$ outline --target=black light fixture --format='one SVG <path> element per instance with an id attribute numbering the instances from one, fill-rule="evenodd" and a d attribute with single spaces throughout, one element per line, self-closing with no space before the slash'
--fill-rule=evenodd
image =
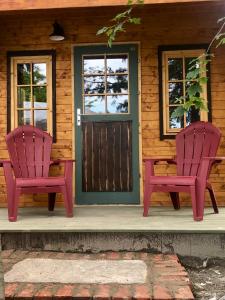
<path id="1" fill-rule="evenodd" d="M 61 41 L 65 39 L 64 31 L 62 27 L 56 22 L 58 21 L 55 21 L 53 25 L 53 33 L 49 35 L 50 40 L 55 41 Z"/>

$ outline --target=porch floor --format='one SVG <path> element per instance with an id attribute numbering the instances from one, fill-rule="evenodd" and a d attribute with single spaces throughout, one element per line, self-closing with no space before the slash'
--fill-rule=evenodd
<path id="1" fill-rule="evenodd" d="M 139 206 L 78 206 L 74 208 L 74 218 L 66 218 L 64 208 L 56 208 L 54 212 L 48 212 L 47 208 L 20 208 L 17 222 L 9 222 L 7 216 L 7 209 L 0 209 L 0 232 L 89 232 L 151 232 L 208 233 L 225 233 L 225 207 L 219 209 L 219 214 L 214 214 L 212 208 L 205 208 L 204 220 L 200 222 L 193 221 L 192 212 L 192 208 L 182 208 L 177 211 L 170 207 L 152 207 L 149 213 L 149 217 L 145 218 L 142 215 L 143 208 Z"/>

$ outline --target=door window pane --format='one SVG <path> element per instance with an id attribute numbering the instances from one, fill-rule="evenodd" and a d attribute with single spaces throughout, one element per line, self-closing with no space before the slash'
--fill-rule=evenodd
<path id="1" fill-rule="evenodd" d="M 83 73 L 86 74 L 96 74 L 103 73 L 105 68 L 105 63 L 104 56 L 100 55 L 102 56 L 85 56 L 83 59 Z"/>
<path id="2" fill-rule="evenodd" d="M 128 54 L 104 54 L 106 55 L 86 56 L 83 57 L 83 73 L 82 77 L 83 81 L 83 91 L 84 113 L 87 114 L 107 114 L 112 113 L 117 114 L 129 112 L 129 89 L 128 58 Z M 107 103 L 105 102 L 107 98 Z"/>
<path id="3" fill-rule="evenodd" d="M 116 95 L 112 96 L 108 96 L 107 99 L 107 112 L 110 113 L 128 113 L 128 96 L 120 95 Z"/>
<path id="4" fill-rule="evenodd" d="M 47 131 L 47 111 L 45 110 L 35 110 L 34 113 L 34 126 L 35 126 L 45 131 Z"/>
<path id="5" fill-rule="evenodd" d="M 30 84 L 30 64 L 28 63 L 25 63 L 21 64 L 17 64 L 17 84 L 20 85 L 26 85 Z"/>
<path id="6" fill-rule="evenodd" d="M 105 77 L 103 76 L 85 76 L 84 79 L 84 93 L 87 94 L 100 94 L 105 93 Z"/>
<path id="7" fill-rule="evenodd" d="M 33 84 L 42 85 L 47 83 L 46 72 L 46 63 L 34 63 L 36 64 L 32 64 L 32 72 Z"/>
<path id="8" fill-rule="evenodd" d="M 86 96 L 85 99 L 85 113 L 88 114 L 105 113 L 105 97 L 103 96 Z"/>
<path id="9" fill-rule="evenodd" d="M 126 75 L 116 75 L 114 76 L 108 76 L 107 79 L 107 93 L 128 93 L 128 76 Z"/>
<path id="10" fill-rule="evenodd" d="M 127 73 L 128 71 L 128 55 L 110 55 L 106 57 L 107 65 L 107 72 L 110 73 Z"/>

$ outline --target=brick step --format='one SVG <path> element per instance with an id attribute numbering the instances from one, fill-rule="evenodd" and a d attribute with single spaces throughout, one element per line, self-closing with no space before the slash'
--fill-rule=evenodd
<path id="1" fill-rule="evenodd" d="M 13 282 L 12 279 L 5 283 L 5 293 L 6 299 L 10 300 L 14 299 L 21 300 L 43 300 L 66 299 L 70 300 L 75 299 L 90 299 L 101 300 L 112 299 L 110 300 L 135 299 L 176 300 L 193 300 L 194 298 L 190 286 L 188 275 L 184 268 L 180 263 L 176 255 L 151 254 L 144 252 L 104 252 L 96 254 L 68 253 L 45 251 L 35 251 L 3 250 L 2 254 L 5 277 L 9 278 L 8 274 L 12 268 L 17 269 L 17 277 L 19 272 L 24 273 L 24 269 L 18 270 L 18 266 L 28 258 L 30 262 L 39 259 L 45 259 L 47 265 L 49 261 L 59 261 L 64 263 L 71 259 L 71 263 L 84 260 L 87 264 L 91 261 L 98 262 L 104 260 L 118 262 L 140 262 L 146 266 L 147 274 L 144 283 L 120 284 L 119 281 L 115 283 L 77 283 L 72 281 L 64 283 L 34 282 L 24 281 L 24 276 L 20 275 L 24 282 Z"/>

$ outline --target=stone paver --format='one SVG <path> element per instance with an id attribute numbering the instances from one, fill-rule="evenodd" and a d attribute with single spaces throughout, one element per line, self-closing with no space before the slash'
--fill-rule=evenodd
<path id="1" fill-rule="evenodd" d="M 72 265 L 76 260 L 81 262 L 85 260 L 91 263 L 102 263 L 109 267 L 112 262 L 117 263 L 125 261 L 132 266 L 132 262 L 141 262 L 147 269 L 146 279 L 144 283 L 137 283 L 133 282 L 132 284 L 114 282 L 110 283 L 92 283 L 87 280 L 86 283 L 77 283 L 35 282 L 15 282 L 5 283 L 5 290 L 6 300 L 32 300 L 53 300 L 66 299 L 71 300 L 75 299 L 86 300 L 90 299 L 99 300 L 104 300 L 108 299 L 113 300 L 134 299 L 132 300 L 144 299 L 148 300 L 152 299 L 157 300 L 193 300 L 194 298 L 191 291 L 189 279 L 185 270 L 180 264 L 176 255 L 151 254 L 140 252 L 108 252 L 96 254 L 63 253 L 51 252 L 41 252 L 9 251 L 7 250 L 3 252 L 3 266 L 6 275 L 17 263 L 27 259 L 35 260 L 46 259 L 46 266 L 48 259 L 69 262 L 70 261 Z M 62 270 L 63 274 L 66 274 L 67 270 Z M 131 269 L 131 274 L 135 271 Z M 71 273 L 71 277 L 75 276 Z M 109 264 L 106 263 L 109 260 Z"/>
<path id="2" fill-rule="evenodd" d="M 101 284 L 110 283 L 127 284 L 146 283 L 147 267 L 143 261 L 139 260 L 89 260 L 85 259 L 75 260 L 37 258 L 30 258 L 21 261 L 15 264 L 12 269 L 5 274 L 5 282 L 30 282 L 34 283 L 49 282 L 72 283 L 82 283 Z"/>

